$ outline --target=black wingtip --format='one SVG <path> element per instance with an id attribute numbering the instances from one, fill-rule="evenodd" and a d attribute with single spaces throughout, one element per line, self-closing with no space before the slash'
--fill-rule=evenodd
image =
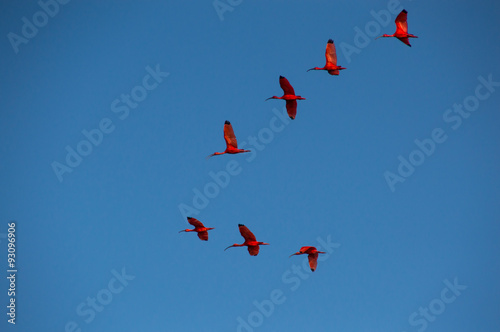
<path id="1" fill-rule="evenodd" d="M 187 217 L 187 219 L 194 219 L 191 217 Z"/>
<path id="2" fill-rule="evenodd" d="M 238 227 L 245 226 L 242 224 L 238 224 Z"/>
<path id="3" fill-rule="evenodd" d="M 231 124 L 227 119 L 225 122 L 225 124 L 229 124 L 227 125 Z"/>
<path id="4" fill-rule="evenodd" d="M 406 9 L 403 9 L 402 12 L 407 14 L 408 12 L 407 13 Z"/>
<path id="5" fill-rule="evenodd" d="M 334 42 L 331 38 L 330 40 L 329 38 L 328 43 L 333 43 Z"/>
<path id="6" fill-rule="evenodd" d="M 281 79 L 286 78 L 280 75 L 279 79 L 280 78 Z"/>

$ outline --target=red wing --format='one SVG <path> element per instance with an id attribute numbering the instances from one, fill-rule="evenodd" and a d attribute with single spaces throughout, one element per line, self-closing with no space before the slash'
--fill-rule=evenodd
<path id="1" fill-rule="evenodd" d="M 316 251 L 316 248 L 312 246 L 303 246 L 305 247 L 301 247 L 300 250 L 301 253 L 309 253 L 311 251 Z"/>
<path id="2" fill-rule="evenodd" d="M 208 232 L 206 231 L 201 231 L 203 232 L 198 232 L 198 237 L 201 239 L 199 240 L 207 241 L 208 239 Z"/>
<path id="3" fill-rule="evenodd" d="M 224 127 L 224 138 L 228 147 L 231 146 L 234 148 L 237 148 L 237 140 L 234 133 L 231 123 L 228 121 L 226 121 Z"/>
<path id="4" fill-rule="evenodd" d="M 334 43 L 332 39 L 330 39 L 327 44 L 325 53 L 326 61 L 327 65 L 329 63 L 335 66 L 337 66 L 337 60 L 336 49 Z"/>
<path id="5" fill-rule="evenodd" d="M 259 252 L 259 247 L 258 245 L 256 246 L 248 246 L 248 250 L 250 255 L 253 256 L 257 256 Z"/>
<path id="6" fill-rule="evenodd" d="M 405 44 L 411 47 L 411 45 L 409 41 L 409 38 L 407 37 L 396 37 Z"/>
<path id="7" fill-rule="evenodd" d="M 396 35 L 401 34 L 407 34 L 408 29 L 407 22 L 407 11 L 403 9 L 403 11 L 397 16 L 395 21 L 396 25 Z"/>
<path id="8" fill-rule="evenodd" d="M 311 270 L 314 272 L 317 267 L 317 263 L 318 253 L 313 253 L 315 254 L 310 254 L 308 255 L 309 263 Z"/>
<path id="9" fill-rule="evenodd" d="M 239 229 L 242 236 L 244 237 L 245 241 L 256 241 L 256 238 L 254 234 L 245 226 L 241 224 L 239 224 Z M 258 253 L 258 248 L 257 251 Z"/>
<path id="10" fill-rule="evenodd" d="M 201 228 L 205 226 L 198 220 L 194 218 L 188 217 L 187 219 L 189 223 L 195 227 L 196 228 Z"/>
<path id="11" fill-rule="evenodd" d="M 294 89 L 293 88 L 285 77 L 281 76 L 280 77 L 279 82 L 281 87 L 283 90 L 285 95 L 295 95 Z"/>
<path id="12" fill-rule="evenodd" d="M 339 75 L 339 70 L 335 69 L 336 70 L 328 70 L 328 73 L 331 75 Z"/>
<path id="13" fill-rule="evenodd" d="M 286 106 L 287 112 L 289 116 L 292 120 L 295 119 L 297 111 L 297 101 L 295 100 L 286 100 Z"/>

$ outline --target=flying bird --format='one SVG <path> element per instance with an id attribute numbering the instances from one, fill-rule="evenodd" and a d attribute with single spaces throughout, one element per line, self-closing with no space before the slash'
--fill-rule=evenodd
<path id="1" fill-rule="evenodd" d="M 327 70 L 330 75 L 339 75 L 339 71 L 347 68 L 345 68 L 337 65 L 337 59 L 336 50 L 333 39 L 329 39 L 327 43 L 325 54 L 326 59 L 326 63 L 324 67 L 323 68 L 315 67 L 308 70 L 306 71 L 315 70 Z"/>
<path id="2" fill-rule="evenodd" d="M 249 254 L 252 256 L 257 256 L 259 252 L 259 245 L 269 245 L 269 243 L 260 242 L 256 241 L 256 237 L 255 236 L 246 226 L 242 224 L 238 224 L 239 230 L 241 234 L 245 240 L 243 244 L 234 244 L 226 248 L 224 251 L 232 247 L 238 247 L 247 246 L 248 248 Z"/>
<path id="3" fill-rule="evenodd" d="M 191 217 L 187 217 L 188 222 L 196 228 L 192 229 L 187 229 L 179 231 L 179 233 L 182 232 L 197 232 L 197 234 L 200 239 L 200 240 L 207 241 L 208 239 L 208 230 L 211 230 L 215 228 L 208 228 L 203 225 L 203 223 L 196 219 Z"/>
<path id="4" fill-rule="evenodd" d="M 312 271 L 314 272 L 317 267 L 317 263 L 318 255 L 319 253 L 324 254 L 326 253 L 324 252 L 318 251 L 315 247 L 311 246 L 305 246 L 300 249 L 300 251 L 289 256 L 290 257 L 294 255 L 297 255 L 308 254 L 309 265 Z"/>
<path id="5" fill-rule="evenodd" d="M 407 13 L 408 13 L 404 8 L 398 15 L 395 20 L 396 28 L 396 32 L 392 35 L 383 34 L 383 35 L 376 38 L 374 39 L 377 39 L 381 37 L 395 37 L 397 38 L 405 44 L 411 47 L 411 45 L 409 41 L 409 38 L 418 38 L 418 37 L 412 34 L 408 34 Z"/>
<path id="6" fill-rule="evenodd" d="M 289 116 L 292 120 L 295 119 L 297 110 L 297 100 L 306 100 L 300 96 L 296 96 L 293 88 L 285 77 L 281 76 L 279 78 L 279 83 L 285 94 L 281 97 L 273 96 L 265 100 L 274 99 L 281 99 L 286 100 L 286 106 L 287 112 Z"/>
<path id="7" fill-rule="evenodd" d="M 207 159 L 213 156 L 217 155 L 221 155 L 226 153 L 233 154 L 248 152 L 252 152 L 250 150 L 238 149 L 237 142 L 232 126 L 230 122 L 226 120 L 224 126 L 224 138 L 226 142 L 226 150 L 223 152 L 216 152 L 208 156 Z"/>

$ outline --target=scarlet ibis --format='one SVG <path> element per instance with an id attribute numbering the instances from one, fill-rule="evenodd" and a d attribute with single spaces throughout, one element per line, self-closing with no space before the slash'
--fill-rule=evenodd
<path id="1" fill-rule="evenodd" d="M 318 255 L 319 253 L 324 254 L 326 253 L 324 252 L 318 251 L 315 247 L 311 246 L 305 246 L 300 249 L 300 251 L 289 256 L 290 257 L 294 255 L 297 255 L 308 254 L 309 265 L 312 271 L 314 272 L 317 266 L 317 261 Z"/>
<path id="2" fill-rule="evenodd" d="M 224 126 L 224 138 L 226 142 L 226 150 L 223 152 L 216 152 L 208 156 L 207 159 L 213 156 L 217 155 L 221 155 L 226 153 L 233 154 L 248 152 L 252 152 L 250 150 L 238 149 L 237 144 L 237 140 L 234 133 L 232 126 L 230 122 L 226 120 Z"/>
<path id="3" fill-rule="evenodd" d="M 346 68 L 339 66 L 337 66 L 337 59 L 336 50 L 333 39 L 329 39 L 327 43 L 325 54 L 326 59 L 326 63 L 324 67 L 323 68 L 315 67 L 308 70 L 306 71 L 315 70 L 327 70 L 330 75 L 339 75 L 339 71 L 345 69 L 347 69 Z"/>
<path id="4" fill-rule="evenodd" d="M 192 229 L 187 229 L 179 231 L 179 233 L 182 232 L 197 232 L 197 234 L 200 239 L 200 240 L 207 241 L 208 239 L 208 230 L 211 230 L 215 228 L 208 228 L 203 225 L 203 223 L 196 219 L 191 217 L 187 217 L 188 222 L 196 228 Z"/>
<path id="5" fill-rule="evenodd" d="M 257 256 L 259 252 L 259 245 L 269 245 L 269 243 L 260 242 L 256 241 L 256 237 L 255 236 L 246 226 L 242 224 L 238 224 L 239 230 L 241 234 L 244 238 L 245 240 L 243 244 L 234 244 L 226 248 L 224 251 L 232 247 L 238 247 L 247 246 L 248 248 L 249 254 L 252 256 Z"/>
<path id="6" fill-rule="evenodd" d="M 297 104 L 297 100 L 306 100 L 300 96 L 296 96 L 293 88 L 289 82 L 285 77 L 281 76 L 279 78 L 279 83 L 285 94 L 281 97 L 273 96 L 265 100 L 274 99 L 281 99 L 286 100 L 286 106 L 287 112 L 289 116 L 292 120 L 296 118 Z"/>
<path id="7" fill-rule="evenodd" d="M 407 13 L 408 13 L 404 8 L 398 15 L 395 20 L 396 28 L 396 32 L 392 35 L 383 34 L 383 35 L 376 38 L 374 39 L 377 39 L 381 37 L 395 37 L 397 38 L 405 44 L 411 47 L 411 45 L 409 42 L 409 38 L 418 38 L 417 36 L 410 34 L 408 34 Z"/>

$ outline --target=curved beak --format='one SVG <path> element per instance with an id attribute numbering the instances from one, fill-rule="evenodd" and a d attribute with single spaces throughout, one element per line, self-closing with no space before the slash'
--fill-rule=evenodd
<path id="1" fill-rule="evenodd" d="M 185 232 L 185 230 L 180 230 L 182 231 L 178 231 L 180 232 L 178 233 Z"/>
<path id="2" fill-rule="evenodd" d="M 266 101 L 270 99 L 273 99 L 273 97 L 270 97 L 265 100 Z"/>
<path id="3" fill-rule="evenodd" d="M 308 69 L 307 72 L 315 69 L 316 68 L 310 68 L 312 69 Z"/>
<path id="4" fill-rule="evenodd" d="M 295 253 L 289 256 L 289 258 L 295 255 L 299 255 L 301 253 L 298 252 L 296 253 Z"/>
<path id="5" fill-rule="evenodd" d="M 210 154 L 212 155 L 208 155 L 206 158 L 207 160 L 214 156 L 216 154 Z"/>
<path id="6" fill-rule="evenodd" d="M 380 38 L 384 36 L 382 35 L 377 37 L 376 36 L 375 40 Z"/>
<path id="7" fill-rule="evenodd" d="M 234 247 L 234 245 L 230 245 L 232 246 L 229 246 L 223 250 L 225 251 L 229 248 Z"/>

